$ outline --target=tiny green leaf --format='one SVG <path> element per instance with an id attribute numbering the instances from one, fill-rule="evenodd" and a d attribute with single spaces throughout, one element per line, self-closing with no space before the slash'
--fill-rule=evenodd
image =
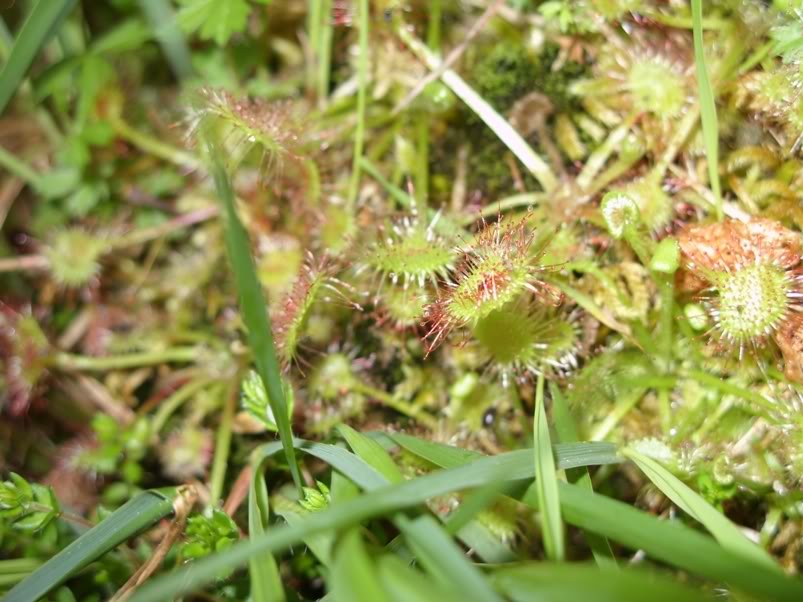
<path id="1" fill-rule="evenodd" d="M 657 246 L 650 262 L 650 269 L 654 271 L 669 274 L 674 274 L 680 266 L 680 249 L 677 240 L 673 238 L 664 238 Z"/>

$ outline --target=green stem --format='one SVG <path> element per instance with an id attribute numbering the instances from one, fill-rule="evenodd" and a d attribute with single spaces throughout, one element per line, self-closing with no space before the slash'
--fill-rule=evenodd
<path id="1" fill-rule="evenodd" d="M 320 32 L 322 21 L 322 17 L 324 0 L 308 0 L 307 5 L 307 29 L 308 41 L 312 60 L 310 62 L 307 67 L 306 80 L 307 92 L 312 93 L 315 88 L 315 67 L 320 61 L 320 45 L 321 39 Z"/>
<path id="2" fill-rule="evenodd" d="M 710 183 L 716 200 L 716 214 L 718 222 L 723 219 L 723 204 L 721 188 L 719 177 L 719 133 L 714 91 L 712 87 L 705 61 L 703 31 L 703 17 L 702 0 L 691 0 L 692 12 L 694 52 L 698 87 L 698 95 L 701 107 L 702 126 L 706 152 L 708 170 Z"/>
<path id="3" fill-rule="evenodd" d="M 197 170 L 202 167 L 201 161 L 191 154 L 166 144 L 159 140 L 134 128 L 118 116 L 109 116 L 108 121 L 118 135 L 138 148 L 143 151 L 185 169 Z"/>
<path id="4" fill-rule="evenodd" d="M 39 567 L 43 563 L 39 560 L 34 558 L 17 558 L 15 559 L 0 560 L 0 575 L 24 573 L 29 573 Z"/>
<path id="5" fill-rule="evenodd" d="M 405 191 L 391 183 L 379 170 L 371 161 L 364 157 L 360 161 L 361 168 L 379 183 L 391 197 L 406 209 L 411 210 L 415 205 L 415 200 L 408 195 Z"/>
<path id="6" fill-rule="evenodd" d="M 217 431 L 213 464 L 210 473 L 210 506 L 215 507 L 220 499 L 222 494 L 227 465 L 231 447 L 232 427 L 238 400 L 239 382 L 235 379 L 226 394 L 220 424 Z"/>
<path id="7" fill-rule="evenodd" d="M 586 191 L 589 195 L 595 195 L 607 187 L 610 183 L 619 178 L 627 172 L 639 161 L 643 158 L 645 153 L 643 149 L 636 153 L 628 154 L 624 156 L 621 155 L 617 158 L 603 171 L 598 176 L 594 178 L 592 183 Z"/>
<path id="8" fill-rule="evenodd" d="M 430 0 L 429 5 L 427 36 L 426 44 L 434 53 L 439 53 L 441 49 L 441 32 L 442 10 L 442 0 Z"/>
<path id="9" fill-rule="evenodd" d="M 429 141 L 430 119 L 429 115 L 421 115 L 416 125 L 417 142 L 416 171 L 415 177 L 416 185 L 415 196 L 420 214 L 427 205 L 429 186 Z"/>
<path id="10" fill-rule="evenodd" d="M 544 193 L 523 193 L 510 196 L 502 199 L 495 203 L 488 204 L 477 213 L 472 213 L 461 220 L 462 225 L 469 225 L 477 221 L 478 218 L 492 218 L 508 210 L 526 207 L 534 207 L 546 201 L 549 197 Z"/>
<path id="11" fill-rule="evenodd" d="M 323 0 L 323 7 L 322 11 L 323 17 L 322 22 L 320 27 L 318 55 L 318 76 L 317 81 L 318 87 L 317 91 L 319 106 L 323 105 L 329 96 L 332 46 L 334 28 L 332 22 L 329 16 L 332 12 L 332 0 Z"/>
<path id="12" fill-rule="evenodd" d="M 718 377 L 699 370 L 688 370 L 688 377 L 702 384 L 709 386 L 722 392 L 728 394 L 753 402 L 771 415 L 775 413 L 778 408 L 768 399 L 762 395 L 751 390 L 733 384 Z M 799 418 L 797 423 L 803 423 L 803 418 Z"/>
<path id="13" fill-rule="evenodd" d="M 353 214 L 359 190 L 361 171 L 361 160 L 363 153 L 365 130 L 368 70 L 369 62 L 368 55 L 369 49 L 368 45 L 369 41 L 369 0 L 359 0 L 359 53 L 357 69 L 358 84 L 357 103 L 357 122 L 354 137 L 353 159 L 352 170 L 347 199 L 349 213 Z"/>
<path id="14" fill-rule="evenodd" d="M 746 73 L 764 60 L 773 49 L 775 42 L 774 40 L 770 40 L 754 51 L 737 69 L 737 75 L 741 75 Z"/>
<path id="15" fill-rule="evenodd" d="M 419 409 L 404 401 L 395 398 L 386 392 L 355 379 L 349 383 L 349 387 L 352 391 L 366 395 L 379 401 L 384 405 L 393 409 L 409 417 L 414 419 L 427 428 L 431 430 L 437 429 L 438 424 L 436 419 L 427 413 Z"/>
<path id="16" fill-rule="evenodd" d="M 57 513 L 56 517 L 84 528 L 90 528 L 94 526 L 93 523 L 78 515 L 68 512 L 62 510 Z M 51 511 L 51 507 L 35 502 L 31 502 L 26 505 L 28 510 L 35 512 L 48 513 Z"/>
<path id="17" fill-rule="evenodd" d="M 186 79 L 193 75 L 193 70 L 190 51 L 186 41 L 177 21 L 175 12 L 169 0 L 140 0 L 140 4 L 165 55 L 174 73 L 179 80 Z"/>
<path id="18" fill-rule="evenodd" d="M 151 434 L 155 436 L 160 432 L 171 415 L 185 402 L 198 392 L 215 381 L 208 378 L 199 378 L 186 384 L 160 403 L 159 407 L 151 422 Z"/>
<path id="19" fill-rule="evenodd" d="M 611 410 L 602 421 L 594 429 L 591 434 L 590 441 L 600 441 L 604 439 L 622 419 L 622 418 L 632 410 L 644 396 L 645 390 L 641 389 L 619 398 Z"/>
<path id="20" fill-rule="evenodd" d="M 168 363 L 190 363 L 195 361 L 203 351 L 197 347 L 177 347 L 161 350 L 132 353 L 114 356 L 94 357 L 84 356 L 63 352 L 56 353 L 51 360 L 53 366 L 59 369 L 67 371 L 106 371 L 140 367 Z"/>
<path id="21" fill-rule="evenodd" d="M 660 326 L 660 347 L 664 362 L 663 373 L 669 373 L 673 362 L 673 333 L 675 296 L 674 283 L 674 275 L 670 274 L 658 275 L 661 303 Z"/>
<path id="22" fill-rule="evenodd" d="M 674 160 L 680 149 L 687 139 L 696 125 L 698 121 L 700 113 L 700 107 L 699 103 L 695 103 L 681 120 L 676 129 L 674 134 L 666 148 L 655 165 L 646 177 L 654 177 L 662 179 L 670 165 Z"/>
<path id="23" fill-rule="evenodd" d="M 21 179 L 38 191 L 42 190 L 41 177 L 34 169 L 18 158 L 12 153 L 0 146 L 0 166 L 4 168 L 15 176 Z"/>
<path id="24" fill-rule="evenodd" d="M 629 133 L 638 116 L 638 112 L 632 112 L 626 117 L 622 123 L 609 133 L 607 138 L 588 158 L 583 169 L 577 178 L 577 186 L 584 191 L 588 189 L 592 186 L 595 177 L 603 167 L 612 153 L 621 145 Z"/>

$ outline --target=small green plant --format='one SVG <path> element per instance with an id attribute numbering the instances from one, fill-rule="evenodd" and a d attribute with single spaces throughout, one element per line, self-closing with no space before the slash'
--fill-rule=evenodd
<path id="1" fill-rule="evenodd" d="M 50 270 L 55 280 L 67 287 L 75 287 L 85 285 L 100 272 L 99 258 L 107 246 L 105 242 L 79 229 L 66 229 L 56 233 L 51 245 L 46 252 Z"/>
<path id="2" fill-rule="evenodd" d="M 0 520 L 9 523 L 15 528 L 23 531 L 36 532 L 43 529 L 60 514 L 60 507 L 52 488 L 43 486 L 36 483 L 32 484 L 16 473 L 10 473 L 9 480 L 0 483 Z"/>
<path id="3" fill-rule="evenodd" d="M 41 599 L 152 602 L 181 598 L 275 602 L 336 597 L 340 601 L 589 599 L 701 601 L 724 587 L 733 599 L 803 600 L 800 572 L 803 345 L 801 1 L 688 3 L 651 0 L 368 1 L 149 0 L 103 3 L 45 0 L 4 11 L 0 28 L 0 291 L 0 459 L 11 475 L 0 487 L 0 590 L 9 602 Z"/>
<path id="4" fill-rule="evenodd" d="M 412 285 L 422 289 L 427 282 L 437 286 L 451 268 L 454 260 L 454 251 L 447 240 L 437 234 L 436 229 L 438 216 L 425 228 L 418 224 L 417 220 L 406 218 L 388 228 L 383 228 L 378 234 L 378 241 L 367 253 L 369 266 L 381 275 L 383 282 L 386 278 L 394 285 L 400 285 L 405 291 Z"/>
<path id="5" fill-rule="evenodd" d="M 304 498 L 298 502 L 302 508 L 309 512 L 318 512 L 326 509 L 329 505 L 331 501 L 331 493 L 328 487 L 320 481 L 316 481 L 316 488 L 308 487 L 304 487 Z"/>
<path id="6" fill-rule="evenodd" d="M 242 390 L 241 401 L 243 408 L 261 424 L 267 430 L 276 432 L 278 430 L 276 424 L 264 385 L 258 374 L 252 370 L 248 374 L 242 382 L 241 387 Z M 287 403 L 288 413 L 292 417 L 294 406 L 294 397 L 290 388 L 286 388 L 288 401 Z"/>
<path id="7" fill-rule="evenodd" d="M 209 515 L 196 514 L 188 518 L 185 533 L 185 541 L 181 547 L 181 554 L 185 557 L 193 560 L 205 557 L 228 548 L 240 538 L 237 526 L 231 518 L 224 512 L 218 509 L 212 509 Z"/>
<path id="8" fill-rule="evenodd" d="M 429 350 L 436 348 L 450 332 L 456 328 L 476 325 L 478 321 L 528 293 L 543 299 L 552 294 L 553 290 L 539 278 L 545 269 L 537 263 L 544 250 L 533 250 L 534 234 L 529 231 L 526 219 L 520 219 L 512 223 L 499 222 L 485 226 L 470 244 L 463 249 L 446 287 L 440 298 L 427 308 L 427 318 L 431 326 L 426 336 L 429 340 Z"/>

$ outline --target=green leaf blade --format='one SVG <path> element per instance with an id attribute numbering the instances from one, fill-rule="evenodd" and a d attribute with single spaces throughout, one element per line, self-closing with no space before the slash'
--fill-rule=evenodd
<path id="1" fill-rule="evenodd" d="M 632 460 L 660 490 L 685 512 L 705 526 L 723 547 L 743 556 L 747 559 L 779 571 L 780 569 L 773 559 L 763 550 L 747 538 L 735 525 L 657 461 L 632 449 L 625 449 L 622 454 Z"/>
<path id="2" fill-rule="evenodd" d="M 692 12 L 694 50 L 696 73 L 698 84 L 698 93 L 701 110 L 702 127 L 706 153 L 710 183 L 715 196 L 717 217 L 720 221 L 723 216 L 721 187 L 719 177 L 719 132 L 714 93 L 706 66 L 704 53 L 702 0 L 691 0 Z"/>
<path id="3" fill-rule="evenodd" d="M 276 561 L 270 551 L 253 556 L 249 561 L 249 571 L 251 587 L 250 595 L 253 602 L 285 602 L 285 597 L 281 579 Z M 249 491 L 248 508 L 249 537 L 255 538 L 265 535 L 268 530 L 270 508 L 268 492 L 264 477 L 264 461 L 253 467 Z"/>
<path id="4" fill-rule="evenodd" d="M 286 399 L 273 338 L 267 304 L 257 276 L 247 234 L 236 213 L 234 192 L 224 168 L 219 161 L 215 161 L 212 170 L 217 191 L 225 207 L 225 239 L 234 275 L 241 310 L 248 335 L 248 340 L 258 372 L 264 384 L 294 482 L 300 492 L 302 483 L 293 445 L 293 436 L 287 409 Z M 210 149 L 213 155 L 216 149 Z"/>
<path id="5" fill-rule="evenodd" d="M 539 375 L 537 383 L 536 394 L 534 424 L 534 456 L 536 480 L 534 485 L 537 490 L 544 543 L 546 554 L 549 559 L 559 561 L 564 559 L 565 553 L 564 530 L 561 515 L 558 487 L 558 480 L 544 404 L 544 380 L 543 375 Z"/>
<path id="6" fill-rule="evenodd" d="M 28 602 L 42 598 L 72 575 L 114 548 L 173 512 L 173 499 L 160 491 L 145 491 L 129 501 L 96 526 L 85 533 L 63 549 L 16 586 L 3 597 L 3 602 Z"/>
<path id="7" fill-rule="evenodd" d="M 23 25 L 0 75 L 0 114 L 2 114 L 42 47 L 56 31 L 75 5 L 77 0 L 39 0 L 34 7 Z"/>

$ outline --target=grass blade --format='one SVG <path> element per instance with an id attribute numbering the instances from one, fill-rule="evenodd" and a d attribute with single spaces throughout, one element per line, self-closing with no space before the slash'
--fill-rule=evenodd
<path id="1" fill-rule="evenodd" d="M 763 564 L 748 560 L 743 556 L 721 546 L 714 540 L 679 522 L 660 520 L 629 505 L 598 494 L 590 493 L 577 486 L 559 482 L 563 518 L 571 524 L 606 536 L 630 548 L 643 550 L 650 558 L 668 563 L 713 581 L 723 583 L 763 598 L 792 602 L 803 598 L 803 582 L 794 578 L 788 578 Z"/>
<path id="2" fill-rule="evenodd" d="M 251 588 L 251 597 L 254 602 L 284 602 L 285 598 L 281 579 L 276 561 L 270 551 L 253 556 L 249 561 L 249 569 Z M 264 477 L 265 461 L 261 461 L 253 467 L 249 492 L 248 509 L 249 537 L 253 538 L 263 536 L 268 530 L 270 510 L 268 492 Z"/>
<path id="3" fill-rule="evenodd" d="M 623 459 L 617 455 L 617 448 L 614 444 L 606 442 L 575 442 L 571 443 L 560 443 L 553 446 L 554 457 L 556 458 L 557 468 L 562 470 L 585 466 L 620 463 Z M 429 441 L 408 435 L 398 433 L 394 433 L 391 437 L 396 443 L 412 453 L 440 467 L 447 468 L 453 468 L 481 458 L 488 458 L 478 452 Z M 509 453 L 515 454 L 522 458 L 533 453 L 533 449 L 525 449 Z"/>
<path id="4" fill-rule="evenodd" d="M 780 570 L 774 560 L 762 549 L 751 541 L 729 520 L 654 459 L 648 457 L 632 449 L 624 449 L 622 454 L 633 461 L 657 487 L 681 509 L 706 527 L 722 546 L 753 561 L 775 569 Z"/>
<path id="5" fill-rule="evenodd" d="M 576 442 L 578 437 L 574 420 L 569 410 L 568 405 L 560 390 L 554 383 L 550 383 L 550 390 L 552 401 L 552 413 L 557 435 L 562 442 Z M 616 559 L 608 539 L 591 532 L 585 533 L 586 540 L 591 550 L 597 565 L 601 567 L 616 567 Z M 567 476 L 570 482 L 574 483 L 588 491 L 593 492 L 591 477 L 587 467 L 579 467 L 567 470 Z"/>
<path id="6" fill-rule="evenodd" d="M 379 580 L 377 573 L 363 542 L 358 529 L 354 528 L 347 531 L 335 549 L 334 560 L 330 577 L 330 590 L 337 601 L 370 602 L 393 602 Z"/>
<path id="7" fill-rule="evenodd" d="M 380 558 L 378 562 L 378 575 L 387 588 L 394 602 L 407 602 L 414 600 L 421 602 L 465 602 L 464 598 L 457 593 L 452 587 L 442 585 L 418 571 L 410 567 L 403 561 L 395 556 L 387 555 Z"/>
<path id="8" fill-rule="evenodd" d="M 247 331 L 248 339 L 258 373 L 263 381 L 293 479 L 300 493 L 302 483 L 296 459 L 291 427 L 287 409 L 287 405 L 274 343 L 267 304 L 257 277 L 247 234 L 236 212 L 234 194 L 227 174 L 220 161 L 214 161 L 212 171 L 217 191 L 225 207 L 225 240 L 235 280 L 240 306 Z M 210 149 L 213 156 L 216 149 Z"/>
<path id="9" fill-rule="evenodd" d="M 404 535 L 411 549 L 416 555 L 419 562 L 444 586 L 453 586 L 465 600 L 475 600 L 479 602 L 501 602 L 501 599 L 482 574 L 466 557 L 457 545 L 437 522 L 431 516 L 425 515 L 412 520 L 404 516 L 400 516 L 394 521 Z"/>
<path id="10" fill-rule="evenodd" d="M 82 535 L 36 570 L 5 595 L 3 602 L 28 602 L 42 598 L 72 575 L 127 540 L 173 513 L 174 490 L 152 490 L 141 493 L 122 506 L 100 523 Z"/>
<path id="11" fill-rule="evenodd" d="M 557 475 L 544 404 L 544 380 L 543 375 L 539 375 L 537 383 L 535 405 L 534 428 L 534 454 L 536 481 L 535 485 L 539 502 L 540 515 L 545 551 L 547 556 L 550 560 L 559 561 L 565 557 L 564 529 L 561 517 Z"/>
<path id="12" fill-rule="evenodd" d="M 358 41 L 359 51 L 357 69 L 358 86 L 357 97 L 357 123 L 354 138 L 352 173 L 350 178 L 347 198 L 349 210 L 352 215 L 359 192 L 359 187 L 361 175 L 361 160 L 363 153 L 365 130 L 367 95 L 369 60 L 369 37 L 369 0 L 359 0 L 358 7 L 359 14 L 358 33 Z"/>
<path id="13" fill-rule="evenodd" d="M 294 439 L 299 450 L 325 461 L 334 469 L 346 475 L 362 488 L 371 491 L 347 502 L 332 504 L 328 510 L 307 515 L 300 524 L 272 529 L 269 537 L 261 537 L 238 543 L 217 555 L 203 559 L 143 586 L 131 600 L 138 602 L 148 601 L 160 602 L 208 583 L 219 573 L 245 564 L 252 555 L 267 551 L 277 552 L 299 542 L 312 535 L 325 531 L 347 527 L 373 517 L 387 515 L 399 510 L 417 506 L 432 498 L 458 491 L 480 487 L 500 481 L 500 474 L 510 481 L 529 480 L 535 476 L 531 450 L 524 450 L 488 457 L 482 457 L 449 470 L 442 470 L 388 487 L 384 478 L 356 456 L 339 447 Z M 256 457 L 264 458 L 279 452 L 283 448 L 275 442 L 259 448 Z M 611 458 L 610 451 L 601 458 Z"/>
<path id="14" fill-rule="evenodd" d="M 706 66 L 704 54 L 702 0 L 691 0 L 695 63 L 701 114 L 702 127 L 710 182 L 716 201 L 717 220 L 721 220 L 723 216 L 722 196 L 718 170 L 719 163 L 718 156 L 719 135 L 718 124 L 714 93 Z"/>
<path id="15" fill-rule="evenodd" d="M 48 40 L 56 31 L 75 5 L 77 0 L 39 0 L 34 6 L 31 12 L 25 21 L 14 43 L 13 47 L 0 75 L 0 114 L 2 114 L 40 50 Z"/>
<path id="16" fill-rule="evenodd" d="M 414 507 L 432 498 L 497 482 L 501 474 L 511 481 L 529 480 L 535 476 L 531 449 L 489 457 L 483 457 L 452 469 L 438 471 L 396 485 L 384 486 L 346 502 L 331 505 L 327 510 L 307 515 L 300 524 L 272 529 L 270 535 L 237 543 L 219 554 L 205 558 L 147 584 L 134 594 L 132 602 L 162 602 L 211 582 L 217 574 L 243 565 L 255 554 L 281 551 L 315 534 L 348 527 L 374 517 L 389 515 L 401 509 Z M 795 602 L 803 598 L 803 582 L 787 577 L 721 547 L 716 541 L 680 523 L 663 521 L 621 502 L 588 492 L 577 486 L 559 482 L 562 515 L 568 523 L 609 537 L 634 549 L 644 549 L 648 555 L 713 581 L 726 583 L 766 598 Z M 296 440 L 300 449 L 331 463 L 333 468 L 350 476 L 362 487 L 369 488 L 357 479 L 384 479 L 357 457 L 338 447 Z M 280 452 L 280 445 L 272 444 L 261 449 L 262 454 Z M 535 507 L 535 500 L 525 497 L 521 501 Z M 360 465 L 362 470 L 349 472 Z"/>
<path id="17" fill-rule="evenodd" d="M 469 495 L 467 499 L 473 501 L 461 504 L 458 511 L 450 516 L 444 529 L 446 533 L 455 534 L 465 545 L 474 550 L 478 557 L 487 562 L 501 562 L 510 560 L 512 553 L 508 547 L 488 533 L 486 527 L 472 520 L 475 514 L 492 503 L 497 496 L 500 488 L 498 483 L 493 483 Z M 383 486 L 392 483 L 398 483 L 405 480 L 386 450 L 374 439 L 347 427 L 340 427 L 342 433 L 348 433 L 347 441 L 354 452 L 360 459 L 378 471 L 383 477 Z M 370 479 L 367 490 L 374 490 L 374 479 Z M 333 448 L 332 454 L 340 454 L 340 450 Z M 480 494 L 479 499 L 472 498 L 475 494 Z M 343 457 L 343 461 L 352 459 Z"/>
<path id="18" fill-rule="evenodd" d="M 637 570 L 602 570 L 594 566 L 579 564 L 527 563 L 494 572 L 494 582 L 498 588 L 514 601 L 539 602 L 574 602 L 578 600 L 593 600 L 597 602 L 640 602 L 647 599 L 653 602 L 702 602 L 710 599 L 705 595 L 665 578 Z"/>
<path id="19" fill-rule="evenodd" d="M 193 75 L 193 69 L 191 61 L 191 53 L 183 33 L 178 23 L 174 9 L 168 0 L 140 0 L 140 5 L 147 18 L 162 49 L 174 73 L 179 80 L 187 79 Z"/>
<path id="20" fill-rule="evenodd" d="M 404 481 L 403 475 L 386 450 L 378 443 L 374 440 L 358 432 L 349 426 L 344 424 L 338 426 L 338 430 L 356 455 L 371 466 L 390 483 L 398 483 Z"/>

